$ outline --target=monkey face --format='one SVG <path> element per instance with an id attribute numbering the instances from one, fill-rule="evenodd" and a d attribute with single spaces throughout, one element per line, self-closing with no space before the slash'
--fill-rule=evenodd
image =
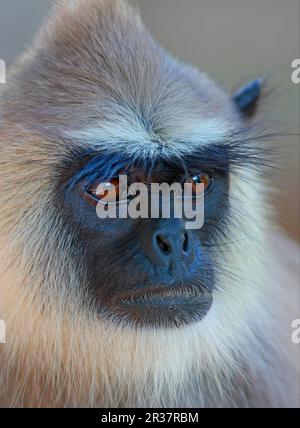
<path id="1" fill-rule="evenodd" d="M 138 156 L 130 166 L 130 159 L 123 155 L 120 162 L 120 154 L 93 153 L 89 155 L 83 166 L 76 166 L 76 160 L 71 162 L 72 170 L 59 184 L 56 203 L 63 208 L 63 216 L 82 248 L 89 290 L 96 309 L 101 316 L 109 316 L 115 322 L 146 327 L 175 327 L 200 321 L 208 312 L 212 304 L 216 267 L 209 246 L 219 228 L 225 227 L 228 214 L 228 190 L 229 178 L 228 161 L 225 152 L 219 165 L 213 162 L 211 149 L 206 149 L 178 158 L 167 155 L 140 161 Z M 176 218 L 174 210 L 170 211 L 169 219 L 161 215 L 155 218 L 121 218 L 111 218 L 99 219 L 96 212 L 96 203 L 100 201 L 97 196 L 94 183 L 109 182 L 117 185 L 118 175 L 127 173 L 129 181 L 151 182 L 172 184 L 199 179 L 206 180 L 204 223 L 204 227 L 194 230 L 187 229 L 185 218 Z M 128 198 L 117 203 L 117 208 L 129 202 Z M 84 154 L 77 155 L 78 159 L 81 164 Z M 149 202 L 149 212 L 151 215 L 151 202 Z M 122 164 L 126 165 L 122 170 Z"/>

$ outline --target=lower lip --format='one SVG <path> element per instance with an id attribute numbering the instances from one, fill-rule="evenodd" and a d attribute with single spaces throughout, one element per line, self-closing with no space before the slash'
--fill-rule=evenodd
<path id="1" fill-rule="evenodd" d="M 179 291 L 177 290 L 161 290 L 158 292 L 145 292 L 142 294 L 135 294 L 128 296 L 124 296 L 113 303 L 113 312 L 118 314 L 118 318 L 124 316 L 128 322 L 132 321 L 136 326 L 157 327 L 176 327 L 188 324 L 194 324 L 204 318 L 207 314 L 212 304 L 213 298 L 212 293 L 196 291 L 194 290 L 188 292 L 184 289 Z"/>
<path id="2" fill-rule="evenodd" d="M 172 292 L 172 290 L 167 292 L 158 292 L 146 293 L 139 295 L 133 295 L 128 298 L 124 298 L 119 300 L 120 303 L 129 305 L 154 306 L 172 306 L 181 305 L 185 302 L 194 301 L 199 299 L 204 301 L 212 295 L 208 293 L 184 292 Z"/>

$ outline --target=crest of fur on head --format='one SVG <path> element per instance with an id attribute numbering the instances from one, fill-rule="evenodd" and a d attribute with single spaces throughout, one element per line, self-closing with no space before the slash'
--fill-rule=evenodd
<path id="1" fill-rule="evenodd" d="M 243 175 L 231 174 L 231 193 L 232 226 L 228 244 L 215 254 L 227 268 L 219 276 L 212 309 L 204 320 L 197 324 L 176 329 L 139 330 L 114 325 L 81 309 L 84 299 L 84 268 L 79 274 L 72 257 L 80 243 L 74 243 L 53 204 L 53 196 L 61 159 L 76 148 L 76 140 L 87 147 L 91 141 L 112 139 L 117 148 L 125 140 L 130 143 L 123 149 L 129 152 L 139 147 L 148 153 L 156 140 L 172 143 L 179 154 L 181 149 L 177 142 L 183 137 L 193 145 L 200 137 L 204 142 L 234 133 L 247 127 L 228 96 L 204 74 L 175 60 L 156 44 L 143 26 L 137 13 L 122 0 L 72 0 L 59 2 L 29 51 L 20 58 L 8 77 L 8 84 L 1 95 L 0 140 L 0 317 L 6 321 L 8 342 L 0 348 L 0 405 L 5 406 L 133 406 L 186 406 L 207 407 L 293 405 L 296 401 L 294 362 L 289 353 L 291 312 L 279 278 L 288 279 L 273 258 L 271 245 L 268 238 L 268 207 L 265 184 L 255 168 L 244 170 Z"/>

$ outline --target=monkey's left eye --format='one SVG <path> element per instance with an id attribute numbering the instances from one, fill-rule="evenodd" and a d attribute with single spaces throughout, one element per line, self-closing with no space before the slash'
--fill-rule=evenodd
<path id="1" fill-rule="evenodd" d="M 197 174 L 185 180 L 185 183 L 189 184 L 187 192 L 185 189 L 185 197 L 194 197 L 194 198 L 202 196 L 208 192 L 212 187 L 214 183 L 214 182 L 213 178 L 209 175 L 204 173 L 202 174 Z"/>

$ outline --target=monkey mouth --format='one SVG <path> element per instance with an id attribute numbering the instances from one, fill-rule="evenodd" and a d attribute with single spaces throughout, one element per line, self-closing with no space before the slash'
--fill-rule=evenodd
<path id="1" fill-rule="evenodd" d="M 179 299 L 193 299 L 199 297 L 199 296 L 204 297 L 211 293 L 209 293 L 206 291 L 201 291 L 191 287 L 190 288 L 180 287 L 175 287 L 173 288 L 162 288 L 154 290 L 153 289 L 145 290 L 138 292 L 132 293 L 120 299 L 120 302 L 127 304 L 142 304 L 140 305 L 149 304 L 162 304 L 169 301 L 176 301 Z"/>
<path id="2" fill-rule="evenodd" d="M 116 298 L 111 307 L 114 314 L 118 316 L 118 319 L 126 319 L 127 322 L 132 323 L 136 326 L 153 328 L 162 327 L 179 327 L 184 325 L 196 323 L 203 319 L 210 310 L 213 300 L 213 294 L 209 291 L 192 287 L 182 287 L 151 289 L 146 289 L 125 294 Z"/>

